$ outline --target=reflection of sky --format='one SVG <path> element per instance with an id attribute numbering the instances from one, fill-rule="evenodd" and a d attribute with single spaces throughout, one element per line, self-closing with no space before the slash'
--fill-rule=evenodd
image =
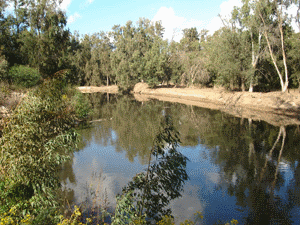
<path id="1" fill-rule="evenodd" d="M 186 219 L 192 219 L 195 212 L 198 211 L 203 212 L 205 224 L 215 224 L 219 220 L 224 223 L 229 221 L 234 218 L 238 220 L 239 224 L 243 224 L 243 217 L 247 217 L 248 209 L 242 208 L 236 204 L 236 197 L 227 195 L 227 181 L 224 181 L 220 172 L 220 167 L 214 164 L 209 151 L 204 145 L 198 145 L 194 147 L 180 147 L 179 149 L 189 160 L 187 166 L 187 171 L 190 179 L 185 183 L 182 197 L 172 201 L 170 206 L 177 221 L 182 221 Z M 78 152 L 74 153 L 73 169 L 76 179 L 76 185 L 67 181 L 65 187 L 74 190 L 75 202 L 79 204 L 87 199 L 91 201 L 91 193 L 98 193 L 97 204 L 101 204 L 104 193 L 108 196 L 109 206 L 114 207 L 116 194 L 121 192 L 121 188 L 127 184 L 133 176 L 146 169 L 147 165 L 141 165 L 137 157 L 130 163 L 126 157 L 126 151 L 118 152 L 115 151 L 115 146 L 111 145 L 103 146 L 97 143 L 93 138 L 84 149 Z M 276 194 L 282 196 L 286 195 L 288 185 L 292 179 L 294 179 L 291 166 L 284 162 L 280 162 L 280 172 L 284 173 L 285 183 Z M 111 131 L 111 135 L 112 143 L 116 143 L 117 135 L 115 131 Z M 300 213 L 294 208 L 291 213 L 295 215 Z"/>
<path id="2" fill-rule="evenodd" d="M 219 167 L 214 164 L 210 158 L 209 149 L 206 149 L 204 145 L 199 145 L 195 147 L 185 147 L 180 149 L 183 154 L 187 156 L 190 160 L 187 166 L 190 179 L 188 183 L 193 186 L 197 188 L 197 198 L 202 200 L 203 208 L 202 212 L 203 212 L 205 224 L 212 224 L 217 223 L 219 219 L 223 222 L 229 221 L 233 218 L 238 219 L 238 221 L 242 222 L 243 213 L 241 212 L 241 208 L 235 205 L 235 198 L 228 195 L 226 189 L 219 188 L 224 181 L 221 180 L 220 171 Z"/>

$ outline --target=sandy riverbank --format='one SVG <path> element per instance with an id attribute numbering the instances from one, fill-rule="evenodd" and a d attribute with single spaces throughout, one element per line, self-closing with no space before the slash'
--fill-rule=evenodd
<path id="1" fill-rule="evenodd" d="M 138 101 L 146 101 L 151 98 L 157 99 L 163 101 L 175 102 L 218 110 L 220 110 L 238 117 L 249 118 L 256 120 L 262 120 L 267 122 L 276 126 L 294 124 L 300 124 L 300 94 L 298 90 L 293 90 L 288 93 L 275 92 L 263 93 L 253 92 L 255 93 L 243 92 L 232 92 L 221 89 L 205 88 L 201 89 L 195 88 L 169 88 L 161 87 L 153 89 L 148 88 L 147 84 L 143 83 L 138 83 L 133 90 L 134 95 Z M 78 87 L 83 93 L 102 92 L 117 93 L 118 89 L 117 86 L 103 87 Z"/>

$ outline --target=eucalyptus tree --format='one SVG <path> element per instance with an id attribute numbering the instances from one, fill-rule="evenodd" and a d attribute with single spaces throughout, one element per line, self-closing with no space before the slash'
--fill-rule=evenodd
<path id="1" fill-rule="evenodd" d="M 183 66 L 180 55 L 181 56 L 180 51 L 181 53 L 180 47 L 180 43 L 173 41 L 172 40 L 169 44 L 168 49 L 168 54 L 167 52 L 168 57 L 167 64 L 167 68 L 166 72 L 168 77 L 170 77 L 170 81 L 176 85 L 181 83 L 181 76 L 183 73 Z"/>
<path id="2" fill-rule="evenodd" d="M 0 166 L 1 170 L 0 177 L 0 200 L 1 204 L 0 217 L 3 218 L 7 215 L 11 215 L 14 220 L 17 224 L 25 222 L 21 218 L 26 215 L 31 215 L 27 218 L 28 223 L 35 224 L 39 224 L 47 222 L 47 224 L 54 224 L 58 201 L 56 197 L 56 191 L 60 184 L 57 176 L 58 166 L 69 158 L 69 153 L 76 148 L 76 143 L 78 139 L 78 135 L 73 129 L 76 125 L 76 116 L 74 108 L 71 105 L 71 100 L 67 97 L 66 82 L 64 72 L 55 73 L 52 79 L 45 79 L 43 84 L 36 90 L 30 93 L 22 100 L 5 125 L 3 130 L 3 134 L 0 140 Z"/>
<path id="3" fill-rule="evenodd" d="M 251 60 L 252 70 L 250 75 L 249 73 L 249 92 L 253 92 L 253 88 L 256 82 L 257 78 L 255 75 L 259 61 L 264 55 L 266 47 L 262 42 L 263 32 L 261 22 L 258 17 L 253 14 L 254 6 L 255 6 L 254 1 L 248 0 L 242 0 L 242 7 L 238 8 L 237 6 L 232 12 L 232 19 L 238 21 L 242 31 L 248 32 L 250 36 L 251 48 Z"/>
<path id="4" fill-rule="evenodd" d="M 18 48 L 20 52 L 13 52 L 16 54 L 20 54 L 23 58 L 20 60 L 16 60 L 12 63 L 24 64 L 28 64 L 33 67 L 37 67 L 43 75 L 51 74 L 64 67 L 62 60 L 64 53 L 68 47 L 69 35 L 69 31 L 65 27 L 67 22 L 65 12 L 59 9 L 59 4 L 61 1 L 57 2 L 56 0 L 13 0 L 12 3 L 14 7 L 14 14 L 10 15 L 12 21 L 10 29 L 12 33 L 12 37 L 15 37 L 15 44 Z"/>
<path id="5" fill-rule="evenodd" d="M 166 116 L 161 124 L 159 131 L 153 140 L 153 143 L 150 151 L 148 154 L 148 166 L 147 170 L 136 175 L 122 190 L 122 195 L 117 195 L 117 204 L 114 217 L 112 219 L 112 224 L 130 224 L 134 223 L 145 224 L 152 224 L 161 220 L 163 216 L 171 216 L 172 211 L 169 207 L 169 203 L 173 200 L 182 196 L 184 182 L 189 179 L 186 169 L 188 158 L 177 150 L 180 142 L 179 133 L 175 128 L 170 116 Z"/>
<path id="6" fill-rule="evenodd" d="M 0 34 L 1 32 L 0 38 L 0 42 L 2 53 L 4 54 L 10 65 L 14 64 L 14 62 L 19 62 L 21 61 L 20 52 L 20 45 L 18 42 L 18 33 L 16 33 L 15 25 L 17 21 L 16 20 L 7 10 L 9 1 L 0 1 Z M 18 12 L 15 13 L 18 14 Z"/>
<path id="7" fill-rule="evenodd" d="M 106 83 L 108 86 L 110 82 L 113 82 L 113 79 L 111 75 L 111 71 L 110 56 L 112 52 L 112 47 L 108 35 L 104 31 L 99 33 L 95 33 L 91 35 L 85 34 L 80 41 L 78 36 L 79 43 L 78 48 L 74 50 L 73 54 L 70 52 L 70 62 L 74 67 L 74 72 L 78 74 L 77 76 L 79 79 L 79 83 L 83 85 L 101 85 Z"/>
<path id="8" fill-rule="evenodd" d="M 148 56 L 152 54 L 163 54 L 164 52 L 159 43 L 163 46 L 162 37 L 164 30 L 160 22 L 153 23 L 148 19 L 142 18 L 137 22 L 137 26 L 134 26 L 132 22 L 128 21 L 125 26 L 115 25 L 111 34 L 113 40 L 114 50 L 112 54 L 111 61 L 112 69 L 116 77 L 118 85 L 123 89 L 130 89 L 133 85 L 139 81 L 150 79 L 150 82 L 153 82 L 152 77 L 161 74 L 161 66 L 158 66 L 158 71 L 153 70 L 153 66 L 149 65 L 152 60 L 154 60 L 153 64 L 157 64 L 157 58 Z M 147 68 L 146 70 L 146 65 L 148 62 Z M 149 55 L 145 57 L 147 53 Z"/>
<path id="9" fill-rule="evenodd" d="M 169 59 L 168 50 L 168 42 L 165 40 L 160 39 L 162 38 L 155 38 L 155 40 L 151 49 L 151 50 L 146 52 L 144 57 L 145 63 L 144 71 L 142 74 L 143 79 L 152 87 L 161 83 L 165 83 L 166 82 L 168 83 L 171 78 L 171 74 L 169 72 L 168 57 Z"/>
<path id="10" fill-rule="evenodd" d="M 280 82 L 282 92 L 285 92 L 288 88 L 289 83 L 289 79 L 287 61 L 285 41 L 288 29 L 289 29 L 289 20 L 287 11 L 292 2 L 290 1 L 283 1 L 259 0 L 254 2 L 253 7 L 253 11 L 256 18 L 259 18 L 261 24 L 262 32 L 266 40 L 270 56 L 273 64 L 276 69 Z M 282 62 L 280 62 L 281 60 L 282 57 Z M 283 66 L 280 65 L 283 64 Z"/>
<path id="11" fill-rule="evenodd" d="M 0 50 L 1 48 L 0 55 L 0 78 L 3 79 L 6 77 L 8 62 L 7 64 L 7 60 L 6 60 L 2 50 L 4 46 L 5 42 L 5 38 L 3 38 L 4 31 L 5 25 L 4 27 L 5 21 L 5 17 L 4 15 L 5 9 L 7 6 L 7 2 L 2 0 L 1 2 L 0 0 L 0 34 L 1 32 L 0 41 Z"/>
<path id="12" fill-rule="evenodd" d="M 193 85 L 197 82 L 203 85 L 207 84 L 210 79 L 209 74 L 206 68 L 206 59 L 202 53 L 201 55 L 200 35 L 195 27 L 193 28 L 188 28 L 183 30 L 183 36 L 181 40 L 179 45 L 180 53 L 179 52 L 181 62 L 183 66 L 183 72 L 181 76 L 181 82 L 189 85 Z"/>
<path id="13" fill-rule="evenodd" d="M 249 75 L 250 69 L 250 64 L 251 58 L 249 57 L 250 53 L 250 46 L 248 41 L 244 41 L 247 39 L 247 34 L 234 27 L 233 28 L 229 27 L 224 27 L 219 30 L 215 32 L 213 36 L 209 38 L 207 42 L 204 46 L 205 52 L 209 59 L 209 63 L 208 67 L 211 72 L 215 74 L 215 81 L 216 83 L 232 90 L 233 89 L 238 86 L 240 88 L 244 91 L 246 87 Z"/>
<path id="14" fill-rule="evenodd" d="M 298 33 L 293 33 L 291 37 L 288 39 L 287 44 L 288 63 L 289 68 L 292 80 L 294 85 L 296 84 L 298 85 L 298 89 L 300 89 L 300 58 L 299 54 L 300 48 L 300 34 Z"/>

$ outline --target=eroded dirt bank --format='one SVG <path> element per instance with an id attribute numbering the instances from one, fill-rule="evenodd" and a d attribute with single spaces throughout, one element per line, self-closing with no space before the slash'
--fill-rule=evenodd
<path id="1" fill-rule="evenodd" d="M 140 83 L 135 86 L 133 91 L 135 98 L 139 101 L 146 101 L 152 98 L 164 101 L 175 102 L 223 111 L 235 116 L 245 118 L 250 118 L 254 120 L 262 120 L 276 126 L 296 124 L 300 124 L 300 93 L 294 90 L 289 93 L 273 92 L 267 93 L 231 92 L 221 89 L 203 88 L 205 89 L 189 88 L 160 88 L 150 89 L 146 83 Z M 109 87 L 82 87 L 78 88 L 83 92 L 104 92 L 117 93 L 117 86 L 111 86 Z"/>

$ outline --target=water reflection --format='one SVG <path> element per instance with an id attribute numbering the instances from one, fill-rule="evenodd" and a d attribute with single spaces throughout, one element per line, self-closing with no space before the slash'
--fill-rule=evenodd
<path id="1" fill-rule="evenodd" d="M 118 195 L 118 201 L 115 218 L 117 224 L 126 224 L 132 222 L 134 218 L 138 215 L 138 217 L 144 216 L 147 221 L 151 221 L 153 220 L 157 222 L 161 220 L 163 216 L 171 216 L 172 212 L 170 208 L 168 208 L 170 201 L 182 196 L 183 185 L 188 178 L 187 172 L 186 171 L 187 157 L 185 156 L 177 150 L 180 141 L 179 134 L 175 129 L 172 122 L 171 117 L 164 115 L 165 117 L 161 130 L 155 138 L 154 142 L 148 157 L 148 166 L 146 171 L 138 174 L 128 184 L 122 191 L 122 195 Z M 128 215 L 124 219 L 124 212 Z M 127 204 L 124 204 L 125 200 Z"/>
<path id="2" fill-rule="evenodd" d="M 107 95 L 89 94 L 90 98 L 94 107 L 94 119 L 101 119 L 100 123 L 93 123 L 92 127 L 81 131 L 83 140 L 80 152 L 74 153 L 74 161 L 65 167 L 63 178 L 65 188 L 71 188 L 74 201 L 78 203 L 87 200 L 96 205 L 91 194 L 86 193 L 87 187 L 92 187 L 100 193 L 96 204 L 102 204 L 105 194 L 109 200 L 109 207 L 114 208 L 116 203 L 115 198 L 116 194 L 121 192 L 121 188 L 130 182 L 132 177 L 146 169 L 153 141 L 160 131 L 160 122 L 167 114 L 172 116 L 174 129 L 179 130 L 181 142 L 180 151 L 191 160 L 187 164 L 187 170 L 190 180 L 185 182 L 183 196 L 175 200 L 170 201 L 170 206 L 175 216 L 180 221 L 190 217 L 197 210 L 202 211 L 204 215 L 204 224 L 217 224 L 219 220 L 225 222 L 235 218 L 242 224 L 291 224 L 300 221 L 299 214 L 300 204 L 299 183 L 300 175 L 299 160 L 300 130 L 298 126 L 275 127 L 266 123 L 233 117 L 221 112 L 196 107 L 151 100 L 143 103 L 128 97 L 110 96 L 108 101 Z M 101 172 L 101 179 L 93 179 L 91 174 Z"/>

